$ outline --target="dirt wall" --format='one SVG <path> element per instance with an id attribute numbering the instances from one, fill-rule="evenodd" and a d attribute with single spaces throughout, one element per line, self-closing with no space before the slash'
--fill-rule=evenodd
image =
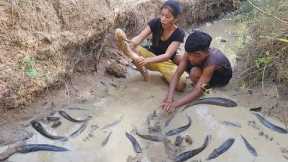
<path id="1" fill-rule="evenodd" d="M 113 46 L 111 37 L 111 33 L 115 27 L 125 28 L 128 33 L 137 33 L 147 22 L 151 18 L 156 16 L 163 2 L 162 0 L 128 0 L 119 2 L 115 0 L 54 0 L 44 1 L 22 0 L 4 0 L 0 2 L 0 97 L 0 109 L 21 107 L 30 103 L 38 96 L 52 87 L 63 84 L 72 75 L 75 70 L 80 72 L 87 71 L 97 71 L 97 64 L 101 58 L 106 56 L 117 55 L 117 52 L 112 53 L 108 47 Z M 237 0 L 180 0 L 184 7 L 184 13 L 179 22 L 182 25 L 192 24 L 216 17 L 224 12 L 236 9 L 239 5 Z"/>

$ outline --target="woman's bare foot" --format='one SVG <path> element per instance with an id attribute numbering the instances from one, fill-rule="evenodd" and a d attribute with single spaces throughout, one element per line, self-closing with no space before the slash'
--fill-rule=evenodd
<path id="1" fill-rule="evenodd" d="M 148 71 L 144 66 L 140 67 L 136 64 L 136 60 L 140 58 L 136 53 L 132 51 L 128 45 L 127 40 L 128 40 L 126 35 L 124 31 L 118 28 L 115 31 L 115 35 L 116 43 L 118 47 L 122 52 L 133 60 L 132 62 L 137 68 L 140 72 L 144 78 L 145 81 L 148 81 L 149 79 L 149 75 Z"/>

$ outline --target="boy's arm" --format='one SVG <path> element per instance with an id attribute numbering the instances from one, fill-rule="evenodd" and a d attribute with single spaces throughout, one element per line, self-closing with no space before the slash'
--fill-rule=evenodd
<path id="1" fill-rule="evenodd" d="M 179 80 L 179 79 L 185 70 L 187 65 L 187 58 L 186 54 L 184 54 L 181 60 L 179 65 L 178 65 L 176 70 L 172 77 L 171 82 L 170 80 L 168 92 L 165 99 L 164 100 L 162 104 L 162 108 L 165 110 L 169 107 L 170 103 L 171 105 L 173 101 L 173 98 L 177 84 Z"/>
<path id="2" fill-rule="evenodd" d="M 174 111 L 174 109 L 180 107 L 193 101 L 200 97 L 203 93 L 205 89 L 205 85 L 207 85 L 211 79 L 216 68 L 216 65 L 209 65 L 208 67 L 204 68 L 201 76 L 195 87 L 193 88 L 192 92 L 188 94 L 182 98 L 181 98 L 173 103 L 168 111 Z"/>

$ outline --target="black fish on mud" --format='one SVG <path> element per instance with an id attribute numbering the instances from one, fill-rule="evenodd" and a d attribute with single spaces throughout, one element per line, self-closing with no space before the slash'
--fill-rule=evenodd
<path id="1" fill-rule="evenodd" d="M 234 101 L 230 99 L 218 97 L 209 97 L 205 98 L 202 98 L 193 102 L 192 103 L 185 106 L 183 110 L 184 111 L 185 109 L 195 105 L 202 104 L 214 105 L 228 107 L 236 107 L 237 105 L 238 104 Z"/>
<path id="2" fill-rule="evenodd" d="M 102 145 L 103 148 L 106 144 L 107 144 L 109 140 L 111 135 L 112 135 L 112 132 L 109 132 L 109 133 L 104 140 L 101 145 Z"/>
<path id="3" fill-rule="evenodd" d="M 147 134 L 143 135 L 145 134 L 140 134 L 140 133 L 136 131 L 136 135 L 137 135 L 142 138 L 146 140 L 152 141 L 155 142 L 161 142 L 165 139 L 162 137 L 154 135 L 149 135 Z"/>
<path id="4" fill-rule="evenodd" d="M 101 128 L 102 130 L 107 129 L 114 126 L 118 124 L 122 121 L 123 117 L 123 115 L 119 118 L 121 119 L 116 120 L 113 122 L 104 126 Z"/>
<path id="5" fill-rule="evenodd" d="M 220 123 L 226 126 L 230 126 L 238 128 L 241 128 L 241 124 L 239 123 L 227 121 L 223 121 Z"/>
<path id="6" fill-rule="evenodd" d="M 67 139 L 66 137 L 62 136 L 56 136 L 51 134 L 47 132 L 41 124 L 40 122 L 33 120 L 31 122 L 32 127 L 36 130 L 42 135 L 48 138 L 55 140 L 59 140 L 66 141 Z"/>
<path id="7" fill-rule="evenodd" d="M 254 114 L 261 123 L 268 128 L 279 133 L 286 134 L 288 133 L 287 129 L 282 128 L 270 122 L 261 115 L 258 113 L 254 113 Z"/>
<path id="8" fill-rule="evenodd" d="M 166 136 L 172 136 L 180 133 L 186 130 L 191 126 L 192 122 L 192 121 L 191 117 L 187 115 L 188 121 L 189 122 L 185 125 L 175 129 L 171 130 L 166 133 Z"/>
<path id="9" fill-rule="evenodd" d="M 235 139 L 233 138 L 229 138 L 229 139 L 225 141 L 222 145 L 212 151 L 212 153 L 210 153 L 207 159 L 208 160 L 214 159 L 216 158 L 225 152 L 232 146 L 235 141 Z"/>
<path id="10" fill-rule="evenodd" d="M 10 147 L 6 150 L 4 152 L 0 153 L 0 161 L 3 161 L 7 159 L 11 156 L 16 153 L 27 153 L 41 151 L 45 151 L 60 152 L 69 151 L 69 150 L 63 147 L 53 146 L 55 145 L 41 144 L 27 144 L 23 145 L 13 147 Z"/>
<path id="11" fill-rule="evenodd" d="M 245 145 L 248 150 L 253 156 L 257 157 L 258 155 L 254 147 L 250 144 L 246 138 L 241 135 L 242 140 L 243 140 Z"/>
<path id="12" fill-rule="evenodd" d="M 182 162 L 187 160 L 195 156 L 200 153 L 208 146 L 209 142 L 210 136 L 206 136 L 205 140 L 202 146 L 196 149 L 189 151 L 184 152 L 177 156 L 176 157 L 175 161 L 178 162 Z"/>
<path id="13" fill-rule="evenodd" d="M 78 123 L 85 122 L 90 119 L 91 119 L 91 116 L 89 116 L 85 119 L 76 119 L 72 117 L 67 113 L 64 111 L 59 111 L 59 113 L 61 116 L 69 121 Z"/>
<path id="14" fill-rule="evenodd" d="M 70 137 L 75 137 L 79 135 L 86 129 L 88 125 L 88 121 L 87 121 L 81 125 L 77 130 L 72 133 L 71 133 Z"/>
<path id="15" fill-rule="evenodd" d="M 140 145 L 135 138 L 136 137 L 134 137 L 130 134 L 127 132 L 126 131 L 126 136 L 132 144 L 133 148 L 136 153 L 142 153 L 142 149 Z"/>

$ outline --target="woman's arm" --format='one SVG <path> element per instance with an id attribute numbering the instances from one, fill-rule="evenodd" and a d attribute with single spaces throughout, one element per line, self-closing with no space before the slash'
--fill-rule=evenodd
<path id="1" fill-rule="evenodd" d="M 179 47 L 181 43 L 179 42 L 174 41 L 174 42 L 171 43 L 168 47 L 165 53 L 157 56 L 151 57 L 146 58 L 144 62 L 144 64 L 153 63 L 155 63 L 169 60 L 173 54 L 174 54 Z"/>
<path id="2" fill-rule="evenodd" d="M 147 38 L 150 33 L 151 35 L 151 30 L 149 26 L 146 26 L 144 30 L 141 31 L 138 35 L 131 39 L 129 43 L 130 43 L 130 46 L 133 50 L 134 49 L 140 44 L 141 44 L 142 41 Z"/>

